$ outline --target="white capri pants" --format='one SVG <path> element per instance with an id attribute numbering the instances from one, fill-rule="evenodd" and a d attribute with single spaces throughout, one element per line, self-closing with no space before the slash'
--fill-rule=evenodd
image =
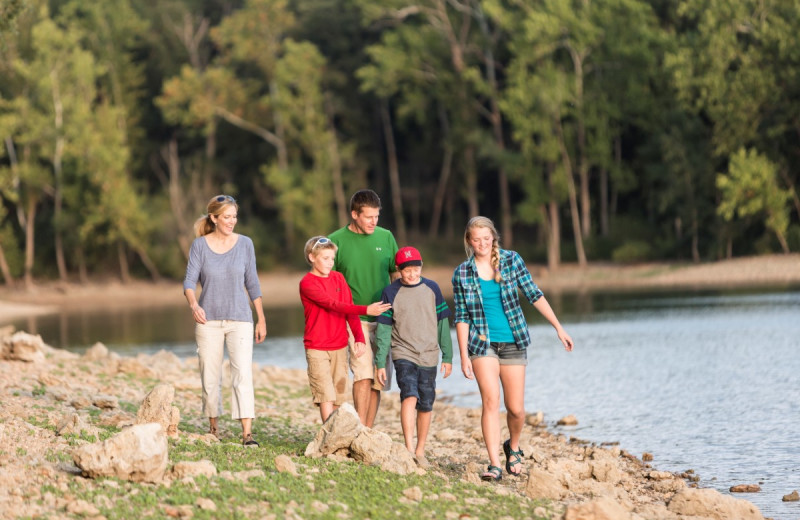
<path id="1" fill-rule="evenodd" d="M 195 331 L 202 387 L 203 413 L 210 418 L 219 417 L 222 413 L 222 369 L 225 345 L 227 346 L 231 369 L 231 419 L 255 418 L 252 364 L 254 333 L 254 326 L 252 322 L 225 320 L 212 320 L 202 324 L 195 324 Z"/>

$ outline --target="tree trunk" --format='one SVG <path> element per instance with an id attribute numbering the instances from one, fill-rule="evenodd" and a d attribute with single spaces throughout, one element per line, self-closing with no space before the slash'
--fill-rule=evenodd
<path id="1" fill-rule="evenodd" d="M 691 218 L 692 252 L 691 250 L 693 262 L 698 263 L 700 262 L 699 248 L 699 230 L 698 213 L 695 198 L 695 191 L 691 174 L 687 169 L 684 174 L 684 178 L 686 193 L 686 198 Z"/>
<path id="2" fill-rule="evenodd" d="M 559 117 L 555 117 L 555 125 L 562 157 L 562 161 L 566 177 L 569 196 L 570 208 L 573 225 L 573 232 L 575 240 L 576 251 L 578 262 L 580 267 L 586 267 L 587 261 L 583 245 L 580 224 L 580 214 L 578 206 L 576 189 L 572 169 L 571 162 L 564 138 L 563 129 L 561 125 L 561 121 Z"/>
<path id="3" fill-rule="evenodd" d="M 788 173 L 785 169 L 781 168 L 780 170 L 780 174 L 787 186 L 791 194 L 795 210 L 799 218 L 800 216 L 800 197 L 798 197 L 797 191 L 793 182 Z"/>
<path id="4" fill-rule="evenodd" d="M 429 232 L 429 237 L 432 241 L 436 238 L 440 225 L 443 206 L 447 191 L 448 182 L 452 169 L 452 163 L 454 152 L 451 142 L 451 133 L 446 111 L 439 105 L 439 116 L 442 128 L 444 152 L 437 188 L 434 197 L 431 222 Z"/>
<path id="5" fill-rule="evenodd" d="M 12 173 L 12 189 L 15 194 L 19 195 L 19 189 L 20 181 L 19 168 L 14 143 L 11 137 L 6 137 L 5 142 L 9 159 L 10 168 Z M 22 204 L 16 204 L 16 212 L 19 225 L 24 229 L 28 226 L 26 226 L 25 210 Z"/>
<path id="6" fill-rule="evenodd" d="M 36 214 L 36 209 L 37 201 L 36 197 L 32 195 L 27 195 L 27 208 L 25 219 L 25 234 L 26 238 L 25 247 L 24 278 L 24 282 L 25 288 L 29 290 L 33 288 L 33 277 L 32 272 L 34 263 L 35 241 L 35 229 L 34 225 Z"/>
<path id="7" fill-rule="evenodd" d="M 455 196 L 452 190 L 450 190 L 445 192 L 444 209 L 444 214 L 452 216 L 454 212 Z M 451 218 L 446 220 L 445 233 L 446 240 L 452 240 L 456 235 L 455 226 L 455 219 Z"/>
<path id="8" fill-rule="evenodd" d="M 8 264 L 1 243 L 0 246 L 0 272 L 3 276 L 5 285 L 9 287 L 13 288 L 15 284 Z"/>
<path id="9" fill-rule="evenodd" d="M 499 95 L 496 76 L 495 63 L 492 47 L 488 43 L 484 48 L 484 56 L 487 81 L 491 89 L 492 94 L 489 99 L 491 111 L 489 119 L 492 125 L 496 146 L 501 153 L 505 150 L 502 120 L 502 114 L 497 101 Z M 500 204 L 500 218 L 501 234 L 506 247 L 513 248 L 513 233 L 511 207 L 508 179 L 504 165 L 501 160 L 498 172 L 498 177 Z M 493 38 L 487 21 L 482 10 L 480 2 L 474 2 L 474 8 L 480 28 L 487 42 L 493 42 Z"/>
<path id="10" fill-rule="evenodd" d="M 156 266 L 152 261 L 147 253 L 145 249 L 140 246 L 134 246 L 134 250 L 140 258 L 146 268 L 150 274 L 154 282 L 159 282 L 161 278 L 160 274 Z"/>
<path id="11" fill-rule="evenodd" d="M 447 195 L 447 191 L 448 183 L 452 168 L 453 150 L 452 146 L 445 144 L 445 150 L 441 167 L 439 179 L 434 197 L 433 204 L 432 217 L 429 232 L 429 237 L 432 241 L 436 238 L 440 226 L 442 213 L 445 199 Z"/>
<path id="12" fill-rule="evenodd" d="M 548 268 L 552 271 L 556 270 L 560 265 L 561 261 L 560 250 L 560 216 L 558 204 L 555 194 L 555 190 L 553 185 L 554 165 L 548 162 L 547 167 L 549 198 L 545 215 L 548 245 L 547 246 Z"/>
<path id="13" fill-rule="evenodd" d="M 336 207 L 336 211 L 339 227 L 344 227 L 349 221 L 350 212 L 348 207 L 343 184 L 342 168 L 341 159 L 338 146 L 338 137 L 334 122 L 334 116 L 333 105 L 330 98 L 330 92 L 325 92 L 325 105 L 327 116 L 327 120 L 331 135 L 329 154 L 330 154 L 332 162 L 332 177 L 333 191 Z"/>
<path id="14" fill-rule="evenodd" d="M 469 215 L 469 218 L 480 215 L 479 210 L 477 179 L 477 174 L 475 160 L 475 146 L 469 143 L 464 150 L 464 165 L 466 180 L 466 185 Z"/>
<path id="15" fill-rule="evenodd" d="M 558 204 L 555 200 L 551 200 L 548 204 L 548 214 L 549 218 L 548 235 L 548 267 L 551 271 L 555 270 L 559 267 L 561 262 L 560 247 L 560 217 Z"/>
<path id="16" fill-rule="evenodd" d="M 78 266 L 78 271 L 79 281 L 84 284 L 88 282 L 88 273 L 84 251 L 83 246 L 79 244 L 76 249 L 77 262 Z"/>
<path id="17" fill-rule="evenodd" d="M 63 246 L 61 217 L 63 204 L 62 181 L 63 174 L 62 163 L 65 141 L 62 134 L 63 126 L 63 107 L 60 96 L 59 79 L 55 70 L 51 70 L 50 75 L 54 113 L 55 147 L 53 155 L 54 189 L 54 212 L 53 216 L 54 226 L 54 243 L 56 260 L 60 281 L 67 282 L 67 271 Z"/>
<path id="18" fill-rule="evenodd" d="M 692 221 L 691 232 L 692 236 L 691 241 L 691 247 L 692 259 L 694 263 L 700 263 L 699 242 L 699 222 L 697 209 L 693 207 L 692 210 Z"/>
<path id="19" fill-rule="evenodd" d="M 783 252 L 784 254 L 788 254 L 790 253 L 790 249 L 789 247 L 786 239 L 784 233 L 781 232 L 775 229 L 775 233 L 780 244 Z"/>
<path id="20" fill-rule="evenodd" d="M 609 235 L 609 193 L 608 191 L 609 179 L 608 171 L 605 167 L 600 170 L 600 232 L 601 236 L 606 237 Z"/>
<path id="21" fill-rule="evenodd" d="M 187 220 L 185 216 L 185 206 L 184 191 L 181 186 L 180 171 L 181 167 L 178 149 L 177 138 L 173 135 L 168 144 L 162 148 L 162 156 L 167 164 L 168 174 L 167 184 L 170 204 L 170 206 L 178 228 L 178 235 L 177 239 L 185 260 L 189 259 L 190 239 L 192 232 L 191 225 Z"/>
<path id="22" fill-rule="evenodd" d="M 127 257 L 127 252 L 124 244 L 122 240 L 117 241 L 118 256 L 120 268 L 120 277 L 123 284 L 126 284 L 130 282 L 130 274 L 129 265 Z"/>
<path id="23" fill-rule="evenodd" d="M 387 153 L 387 160 L 393 206 L 393 212 L 395 220 L 395 228 L 397 232 L 398 242 L 402 244 L 407 244 L 407 238 L 402 197 L 396 148 L 392 126 L 391 116 L 387 99 L 381 99 L 380 110 Z"/>
<path id="24" fill-rule="evenodd" d="M 584 238 L 591 236 L 591 204 L 589 188 L 589 166 L 586 151 L 586 136 L 584 106 L 583 61 L 585 56 L 569 45 L 568 49 L 572 57 L 575 76 L 575 102 L 577 129 L 577 161 L 580 186 L 580 201 L 581 231 Z"/>

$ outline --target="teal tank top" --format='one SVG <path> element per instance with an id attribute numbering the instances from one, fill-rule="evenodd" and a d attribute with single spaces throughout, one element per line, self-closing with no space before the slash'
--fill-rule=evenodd
<path id="1" fill-rule="evenodd" d="M 489 330 L 489 338 L 491 342 L 506 342 L 513 343 L 515 340 L 512 330 L 503 308 L 501 296 L 501 286 L 494 280 L 486 280 L 480 279 L 483 307 Z"/>

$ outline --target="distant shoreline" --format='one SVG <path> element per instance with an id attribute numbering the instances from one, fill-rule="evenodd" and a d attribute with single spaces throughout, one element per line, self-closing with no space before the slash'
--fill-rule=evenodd
<path id="1" fill-rule="evenodd" d="M 701 264 L 656 262 L 630 265 L 594 263 L 583 269 L 575 264 L 565 264 L 551 272 L 545 266 L 530 264 L 529 268 L 536 282 L 546 294 L 657 289 L 694 289 L 779 288 L 800 287 L 800 254 L 745 257 Z M 117 280 L 80 283 L 43 282 L 35 285 L 34 290 L 0 288 L 0 325 L 15 319 L 57 312 L 62 309 L 138 308 L 156 306 L 185 305 L 181 282 L 177 280 L 163 281 L 157 283 L 139 280 L 124 284 Z M 298 284 L 305 272 L 278 270 L 260 273 L 265 308 L 284 307 L 299 303 Z M 424 266 L 422 275 L 437 282 L 448 297 L 452 294 L 450 279 L 455 266 Z"/>

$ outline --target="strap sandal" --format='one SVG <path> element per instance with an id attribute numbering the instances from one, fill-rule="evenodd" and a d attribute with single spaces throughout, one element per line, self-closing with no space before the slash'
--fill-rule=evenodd
<path id="1" fill-rule="evenodd" d="M 252 434 L 247 434 L 243 439 L 243 445 L 246 446 L 252 446 L 259 447 L 259 443 L 253 439 Z"/>
<path id="2" fill-rule="evenodd" d="M 517 472 L 512 471 L 512 467 L 519 464 L 521 465 L 524 454 L 522 450 L 520 449 L 516 451 L 511 449 L 510 438 L 503 443 L 503 450 L 507 460 L 505 467 L 507 472 L 515 477 L 522 473 L 522 468 Z"/>
<path id="3" fill-rule="evenodd" d="M 218 430 L 219 429 L 215 426 L 213 426 L 209 428 L 209 432 L 208 433 L 219 439 Z"/>
<path id="4" fill-rule="evenodd" d="M 500 467 L 489 465 L 486 472 L 481 475 L 481 480 L 486 481 L 497 481 L 501 480 L 502 476 L 502 470 Z"/>

